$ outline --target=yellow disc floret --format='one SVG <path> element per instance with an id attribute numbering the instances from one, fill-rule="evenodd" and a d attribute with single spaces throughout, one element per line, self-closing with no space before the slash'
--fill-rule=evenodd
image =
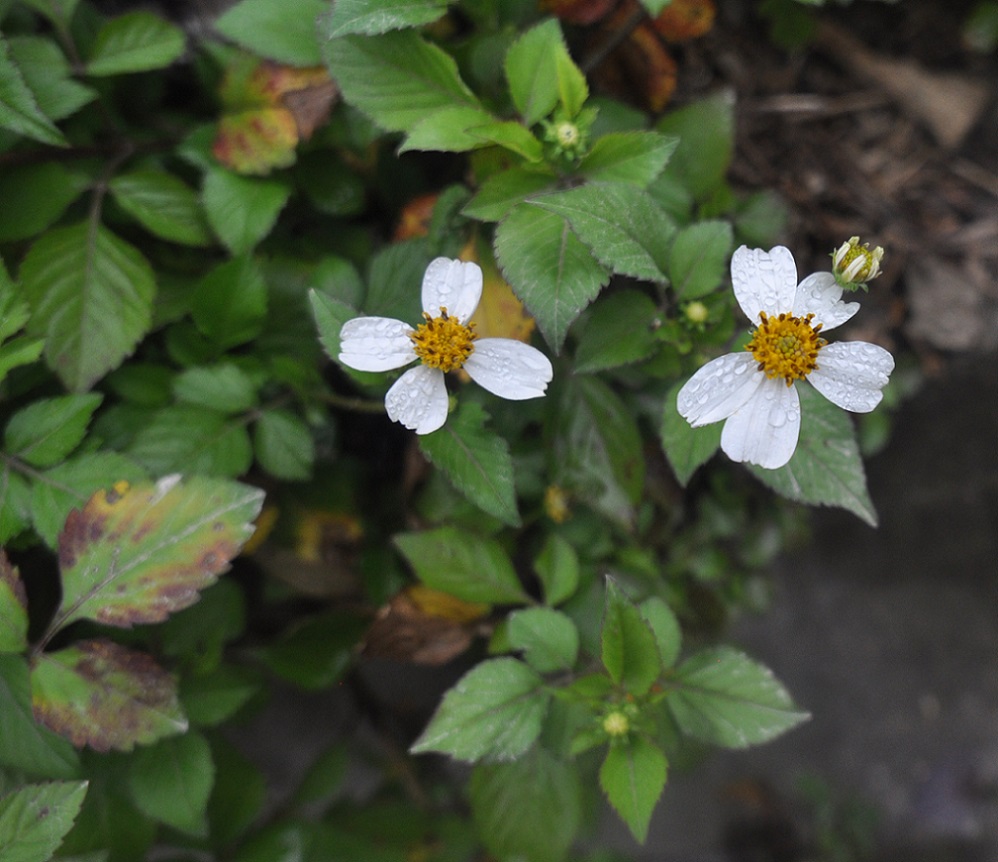
<path id="1" fill-rule="evenodd" d="M 833 253 L 833 273 L 838 283 L 845 287 L 864 284 L 881 274 L 880 263 L 884 254 L 884 249 L 878 246 L 871 251 L 868 243 L 860 243 L 859 236 L 853 236 Z"/>
<path id="2" fill-rule="evenodd" d="M 817 367 L 817 359 L 820 349 L 828 343 L 818 336 L 823 324 L 811 325 L 814 313 L 799 318 L 784 312 L 772 318 L 764 312 L 760 312 L 761 323 L 754 332 L 752 339 L 746 346 L 758 363 L 758 369 L 771 378 L 783 378 L 789 387 L 795 380 L 803 379 Z"/>
<path id="3" fill-rule="evenodd" d="M 476 337 L 473 324 L 464 325 L 455 318 L 449 317 L 446 308 L 441 308 L 439 317 L 431 317 L 427 311 L 423 313 L 425 321 L 409 336 L 413 343 L 415 353 L 425 365 L 447 372 L 460 369 L 474 351 L 474 341 Z"/>
<path id="4" fill-rule="evenodd" d="M 609 737 L 620 737 L 625 735 L 629 732 L 630 724 L 628 717 L 622 712 L 618 710 L 614 710 L 605 715 L 603 722 L 603 730 Z"/>

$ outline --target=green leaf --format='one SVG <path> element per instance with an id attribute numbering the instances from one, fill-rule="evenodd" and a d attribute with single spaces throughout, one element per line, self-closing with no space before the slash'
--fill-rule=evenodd
<path id="1" fill-rule="evenodd" d="M 419 446 L 424 455 L 443 472 L 460 492 L 481 509 L 511 526 L 520 526 L 515 493 L 513 465 L 508 446 L 505 439 L 485 428 L 488 416 L 479 404 L 466 400 L 444 426 L 436 432 L 419 437 Z"/>
<path id="2" fill-rule="evenodd" d="M 4 549 L 0 546 L 0 653 L 21 652 L 27 648 L 28 617 L 27 612 L 27 599 L 22 579 L 16 566 L 11 565 Z"/>
<path id="3" fill-rule="evenodd" d="M 270 233 L 290 194 L 290 189 L 280 181 L 247 177 L 219 168 L 206 172 L 202 190 L 202 198 L 208 222 L 215 233 L 233 255 L 240 255 L 251 250 Z"/>
<path id="4" fill-rule="evenodd" d="M 161 409 L 141 427 L 128 449 L 128 454 L 155 476 L 179 471 L 231 477 L 239 476 L 249 471 L 253 458 L 253 449 L 245 424 L 239 419 L 233 419 L 217 411 L 194 405 L 179 405 Z"/>
<path id="5" fill-rule="evenodd" d="M 180 179 L 164 171 L 145 169 L 117 176 L 110 183 L 110 188 L 119 205 L 154 235 L 179 244 L 194 246 L 206 246 L 212 244 L 213 238 L 197 194 Z"/>
<path id="6" fill-rule="evenodd" d="M 12 57 L 6 39 L 0 33 L 0 127 L 40 142 L 58 146 L 67 146 L 67 142 L 62 134 L 45 114 L 40 110 L 34 95 L 27 85 L 19 68 Z"/>
<path id="7" fill-rule="evenodd" d="M 787 498 L 813 505 L 837 506 L 853 513 L 872 527 L 877 525 L 877 514 L 868 493 L 863 462 L 856 442 L 854 425 L 848 414 L 828 401 L 809 385 L 800 385 L 796 387 L 800 398 L 802 419 L 800 436 L 796 451 L 787 465 L 776 470 L 767 470 L 749 465 L 750 470 L 763 483 Z"/>
<path id="8" fill-rule="evenodd" d="M 323 37 L 331 39 L 347 35 L 375 35 L 398 29 L 416 27 L 436 21 L 444 15 L 451 0 L 338 0 L 320 25 Z"/>
<path id="9" fill-rule="evenodd" d="M 308 292 L 319 335 L 319 339 L 327 355 L 336 361 L 340 351 L 340 332 L 344 323 L 357 316 L 358 312 L 355 308 L 343 302 L 312 289 Z"/>
<path id="10" fill-rule="evenodd" d="M 722 93 L 666 114 L 656 125 L 656 131 L 679 137 L 679 144 L 664 173 L 678 179 L 697 200 L 703 200 L 718 188 L 723 181 L 731 161 L 734 147 L 734 122 L 733 99 L 729 93 Z"/>
<path id="11" fill-rule="evenodd" d="M 6 862 L 47 862 L 55 853 L 79 812 L 87 791 L 87 781 L 54 782 L 24 786 L 0 798 L 0 857 Z"/>
<path id="12" fill-rule="evenodd" d="M 5 543 L 28 527 L 31 519 L 31 485 L 18 473 L 13 472 L 10 464 L 4 464 L 0 473 L 0 543 Z"/>
<path id="13" fill-rule="evenodd" d="M 36 722 L 34 717 L 28 667 L 26 661 L 20 656 L 0 655 L 0 764 L 31 776 L 39 775 L 48 778 L 73 778 L 79 776 L 80 766 L 77 753 L 67 741 Z"/>
<path id="14" fill-rule="evenodd" d="M 591 183 L 565 191 L 539 195 L 529 199 L 527 203 L 559 215 L 569 222 L 574 232 L 601 263 L 616 273 L 648 281 L 665 283 L 667 279 L 660 267 L 665 255 L 666 245 L 674 230 L 671 220 L 644 191 L 624 183 Z"/>
<path id="15" fill-rule="evenodd" d="M 529 162 L 540 163 L 543 157 L 543 147 L 540 141 L 521 123 L 513 121 L 492 121 L 484 125 L 469 127 L 466 134 L 483 144 L 495 144 L 520 156 Z"/>
<path id="16" fill-rule="evenodd" d="M 578 654 L 579 636 L 575 623 L 560 611 L 545 607 L 534 607 L 515 611 L 508 618 L 508 636 L 510 648 L 524 651 L 524 660 L 539 673 L 547 673 L 559 670 L 570 670 L 574 665 Z"/>
<path id="17" fill-rule="evenodd" d="M 191 314 L 200 332 L 224 349 L 250 341 L 259 335 L 264 327 L 267 308 L 267 285 L 258 261 L 248 255 L 235 258 L 219 265 L 202 278 L 191 304 Z"/>
<path id="18" fill-rule="evenodd" d="M 662 669 L 655 636 L 652 629 L 639 610 L 627 597 L 611 577 L 606 579 L 606 594 L 601 631 L 601 659 L 612 681 L 621 686 L 630 694 L 640 696 L 646 693 L 658 678 Z"/>
<path id="19" fill-rule="evenodd" d="M 665 756 L 657 746 L 640 736 L 631 736 L 625 741 L 609 749 L 600 770 L 600 785 L 612 806 L 628 826 L 636 840 L 643 843 L 646 837 L 652 812 L 665 786 L 667 773 L 667 762 Z"/>
<path id="20" fill-rule="evenodd" d="M 253 532 L 252 522 L 262 506 L 262 491 L 230 481 L 195 475 L 182 482 L 176 474 L 154 483 L 145 483 L 130 487 L 124 482 L 111 491 L 96 493 L 82 510 L 72 511 L 59 538 L 59 560 L 63 586 L 62 602 L 51 627 L 53 631 L 78 619 L 94 619 L 104 624 L 123 627 L 166 620 L 167 615 L 197 602 L 199 591 L 215 581 Z"/>
<path id="21" fill-rule="evenodd" d="M 512 658 L 500 658 L 483 662 L 463 676 L 447 693 L 426 729 L 410 749 L 412 753 L 441 752 L 459 760 L 474 762 L 481 760 L 514 760 L 526 752 L 536 741 L 551 696 L 539 675 L 524 663 Z"/>
<path id="22" fill-rule="evenodd" d="M 141 253 L 105 228 L 83 223 L 50 231 L 33 244 L 20 268 L 21 285 L 32 312 L 28 333 L 46 337 L 45 356 L 48 364 L 68 388 L 79 391 L 87 389 L 130 354 L 149 328 L 155 287 L 153 271 Z"/>
<path id="23" fill-rule="evenodd" d="M 611 132 L 597 139 L 590 150 L 581 161 L 577 172 L 589 181 L 625 183 L 644 188 L 661 173 L 678 144 L 677 139 L 652 131 Z"/>
<path id="24" fill-rule="evenodd" d="M 400 153 L 414 150 L 456 152 L 462 152 L 486 145 L 492 141 L 491 137 L 485 134 L 485 130 L 499 126 L 504 127 L 485 111 L 480 108 L 466 105 L 454 105 L 437 109 L 424 119 L 414 125 L 399 149 Z M 537 143 L 527 131 L 523 130 L 527 137 Z"/>
<path id="25" fill-rule="evenodd" d="M 324 58 L 346 101 L 366 114 L 376 123 L 388 131 L 410 131 L 437 111 L 458 106 L 481 108 L 477 99 L 460 78 L 455 61 L 440 48 L 425 41 L 413 29 L 369 37 L 351 36 L 326 41 L 323 45 Z"/>
<path id="26" fill-rule="evenodd" d="M 283 0 L 242 0 L 231 7 L 214 22 L 214 28 L 225 37 L 261 56 L 296 66 L 304 67 L 318 65 L 321 61 L 317 21 L 329 8 L 328 0 L 297 0 L 292 5 Z"/>
<path id="27" fill-rule="evenodd" d="M 70 395 L 36 401 L 16 413 L 11 419 L 4 432 L 4 443 L 8 453 L 36 467 L 47 467 L 62 461 L 77 447 L 84 437 L 93 413 L 103 400 L 103 395 L 95 393 L 76 395 Z"/>
<path id="28" fill-rule="evenodd" d="M 512 763 L 480 764 L 473 769 L 469 787 L 472 816 L 486 848 L 497 859 L 520 859 L 526 862 L 559 862 L 564 859 L 582 824 L 582 790 L 578 771 L 572 764 L 556 758 L 538 745 Z"/>
<path id="29" fill-rule="evenodd" d="M 694 429 L 679 413 L 676 406 L 677 395 L 683 383 L 674 384 L 665 397 L 660 428 L 660 436 L 663 448 L 678 481 L 684 488 L 697 469 L 711 458 L 719 448 L 723 423 L 716 423 Z"/>
<path id="30" fill-rule="evenodd" d="M 609 281 L 609 274 L 571 229 L 565 219 L 558 215 L 524 203 L 513 208 L 496 230 L 495 251 L 505 278 L 536 320 L 547 341 L 555 352 L 559 352 L 572 322 Z"/>
<path id="31" fill-rule="evenodd" d="M 545 603 L 552 606 L 559 604 L 574 595 L 578 587 L 580 572 L 577 554 L 569 542 L 556 534 L 551 534 L 535 560 L 534 567 L 543 587 Z"/>
<path id="32" fill-rule="evenodd" d="M 268 787 L 260 770 L 242 754 L 240 750 L 219 735 L 212 738 L 212 756 L 217 770 L 207 811 L 212 846 L 232 847 L 251 827 L 259 823 L 261 812 L 269 797 Z"/>
<path id="33" fill-rule="evenodd" d="M 553 188 L 555 177 L 549 174 L 518 167 L 514 167 L 490 176 L 481 186 L 476 194 L 462 209 L 463 215 L 484 221 L 500 221 L 518 204 L 528 197 L 542 191 Z"/>
<path id="34" fill-rule="evenodd" d="M 166 67 L 180 57 L 184 50 L 186 41 L 183 30 L 158 16 L 146 11 L 136 11 L 111 19 L 98 32 L 86 68 L 87 75 L 104 76 L 146 71 Z"/>
<path id="35" fill-rule="evenodd" d="M 256 386 L 250 376 L 238 366 L 228 361 L 214 365 L 190 368 L 182 372 L 173 379 L 172 385 L 173 393 L 178 401 L 213 408 L 225 413 L 238 413 L 249 410 L 257 404 Z"/>
<path id="36" fill-rule="evenodd" d="M 561 103 L 569 117 L 576 118 L 579 114 L 589 95 L 588 85 L 585 76 L 571 58 L 567 51 L 555 53 L 555 60 L 559 97 Z"/>
<path id="37" fill-rule="evenodd" d="M 154 745 L 142 748 L 137 751 L 130 763 L 129 784 L 133 800 L 139 809 L 152 818 L 184 833 L 197 837 L 204 837 L 207 833 L 206 809 L 214 780 L 215 770 L 209 745 L 202 735 L 192 730 L 182 735 L 161 740 Z"/>
<path id="38" fill-rule="evenodd" d="M 732 227 L 727 221 L 702 221 L 683 228 L 677 233 L 670 251 L 668 269 L 673 288 L 678 298 L 685 300 L 697 299 L 714 291 L 721 283 L 727 272 L 733 239 Z"/>
<path id="39" fill-rule="evenodd" d="M 731 647 L 719 647 L 706 650 L 691 657 L 676 670 L 673 682 L 677 687 L 667 695 L 666 702 L 675 721 L 683 732 L 698 739 L 717 745 L 732 748 L 743 748 L 772 740 L 811 717 L 808 713 L 798 710 L 786 690 L 769 669 Z"/>
<path id="40" fill-rule="evenodd" d="M 334 611 L 300 621 L 278 641 L 270 644 L 257 652 L 257 657 L 272 672 L 296 686 L 310 690 L 328 689 L 342 679 L 354 662 L 357 646 L 363 635 L 364 627 L 358 615 L 341 611 Z"/>
<path id="41" fill-rule="evenodd" d="M 189 674 L 181 678 L 179 692 L 181 703 L 191 724 L 204 727 L 218 725 L 231 718 L 262 689 L 258 673 L 243 666 L 223 664 L 209 671 L 195 675 Z"/>
<path id="42" fill-rule="evenodd" d="M 41 14 L 45 15 L 58 28 L 66 28 L 72 17 L 80 0 L 23 0 L 24 4 L 34 9 Z"/>
<path id="43" fill-rule="evenodd" d="M 166 736 L 184 732 L 188 725 L 178 705 L 175 680 L 146 654 L 125 648 L 109 640 L 80 640 L 72 646 L 58 651 L 42 653 L 35 658 L 30 674 L 34 716 L 45 726 L 68 739 L 77 747 L 88 745 L 96 751 L 130 751 L 137 744 L 148 744 Z"/>
<path id="44" fill-rule="evenodd" d="M 559 417 L 555 426 L 559 430 L 554 442 L 554 457 L 561 473 L 557 481 L 574 490 L 593 507 L 621 524 L 630 525 L 633 518 L 633 507 L 640 498 L 645 472 L 641 436 L 633 415 L 610 388 L 598 378 L 583 376 L 568 380 L 559 394 L 557 408 Z"/>
<path id="45" fill-rule="evenodd" d="M 96 91 L 78 82 L 72 75 L 72 70 L 62 51 L 52 39 L 30 36 L 22 36 L 9 39 L 10 52 L 22 74 L 25 82 L 33 94 L 41 111 L 51 120 L 56 121 L 72 115 L 81 107 L 97 98 Z"/>
<path id="46" fill-rule="evenodd" d="M 532 126 L 551 113 L 559 101 L 557 57 L 561 55 L 568 56 L 560 27 L 555 19 L 550 19 L 524 33 L 510 48 L 505 59 L 504 66 L 513 101 L 526 126 Z"/>
<path id="47" fill-rule="evenodd" d="M 421 581 L 428 586 L 469 602 L 496 603 L 522 603 L 528 600 L 507 553 L 496 540 L 477 536 L 454 527 L 446 526 L 432 530 L 399 534 L 394 537 L 394 543 L 413 568 Z"/>
<path id="48" fill-rule="evenodd" d="M 309 427 L 298 415 L 286 410 L 274 408 L 261 411 L 254 427 L 254 450 L 261 467 L 274 477 L 291 481 L 305 480 L 311 477 L 315 459 L 315 444 Z"/>
<path id="49" fill-rule="evenodd" d="M 654 634 L 663 668 L 670 668 L 677 660 L 681 645 L 681 629 L 677 618 L 669 606 L 659 597 L 653 596 L 644 600 L 639 607 L 641 615 Z"/>
<path id="50" fill-rule="evenodd" d="M 93 494 L 119 481 L 140 482 L 148 479 L 148 475 L 139 465 L 129 458 L 116 452 L 101 451 L 82 454 L 58 465 L 36 477 L 31 489 L 31 518 L 36 531 L 49 547 L 56 548 L 59 534 L 70 512 L 74 509 L 82 508 Z"/>
<path id="51" fill-rule="evenodd" d="M 618 367 L 646 359 L 654 352 L 657 342 L 654 332 L 662 317 L 654 302 L 645 294 L 637 290 L 625 289 L 602 298 L 594 304 L 579 335 L 574 364 L 577 373 L 586 374 Z"/>
<path id="52" fill-rule="evenodd" d="M 88 183 L 88 177 L 57 162 L 44 162 L 37 164 L 6 168 L 0 176 L 0 200 L 4 200 L 4 205 L 0 210 L 0 240 L 7 241 L 27 239 L 43 231 L 57 220 Z"/>

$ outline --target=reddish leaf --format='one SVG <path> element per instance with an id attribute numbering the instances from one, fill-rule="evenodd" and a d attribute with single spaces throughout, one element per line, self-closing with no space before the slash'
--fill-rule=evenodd
<path id="1" fill-rule="evenodd" d="M 549 12 L 567 23 L 583 25 L 590 24 L 606 16 L 619 0 L 541 0 L 540 5 L 542 11 Z"/>
<path id="2" fill-rule="evenodd" d="M 4 549 L 0 548 L 0 653 L 9 652 L 19 652 L 25 649 L 27 642 L 27 630 L 28 626 L 26 594 L 17 568 L 11 565 Z"/>
<path id="3" fill-rule="evenodd" d="M 650 111 L 660 112 L 671 98 L 676 86 L 677 64 L 649 22 L 645 21 L 635 28 L 624 43 L 613 51 L 597 72 L 598 79 L 601 85 L 623 98 L 638 101 Z M 626 24 L 633 7 L 626 5 L 604 25 L 611 39 L 615 38 L 617 29 Z"/>
<path id="4" fill-rule="evenodd" d="M 256 108 L 223 117 L 220 121 L 217 135 L 212 148 L 213 155 L 222 164 L 241 174 L 265 175 L 274 169 L 289 166 L 295 162 L 295 150 L 299 137 L 294 118 L 288 110 L 282 107 L 270 108 Z"/>
<path id="5" fill-rule="evenodd" d="M 263 492 L 228 480 L 196 476 L 184 482 L 176 474 L 154 483 L 143 483 L 131 488 L 122 481 L 111 490 L 96 493 L 82 509 L 71 512 L 59 537 L 58 547 L 64 594 L 60 608 L 50 628 L 50 634 L 76 619 L 87 618 L 118 627 L 162 621 L 171 613 L 195 603 L 199 591 L 215 581 L 253 532 L 252 522 L 261 508 Z"/>
<path id="6" fill-rule="evenodd" d="M 179 706 L 175 679 L 146 654 L 128 649 L 110 641 L 96 639 L 83 641 L 63 650 L 39 655 L 33 662 L 31 670 L 32 704 L 35 719 L 79 748 L 88 745 L 99 752 L 131 750 L 136 744 L 148 744 L 160 738 L 185 731 L 188 724 Z"/>
<path id="7" fill-rule="evenodd" d="M 716 12 L 714 0 L 673 0 L 653 22 L 654 29 L 668 41 L 677 43 L 688 41 L 706 34 L 712 27 Z"/>

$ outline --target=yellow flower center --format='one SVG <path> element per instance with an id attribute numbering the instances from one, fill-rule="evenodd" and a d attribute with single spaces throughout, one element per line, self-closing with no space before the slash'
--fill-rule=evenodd
<path id="1" fill-rule="evenodd" d="M 428 312 L 422 313 L 425 321 L 409 336 L 414 346 L 414 351 L 423 363 L 431 367 L 447 372 L 460 369 L 474 351 L 473 343 L 476 337 L 473 324 L 464 325 L 454 318 L 449 317 L 446 308 L 441 308 L 439 317 L 431 317 Z"/>
<path id="2" fill-rule="evenodd" d="M 809 314 L 805 317 L 796 317 L 783 312 L 776 317 L 770 317 L 764 312 L 760 312 L 761 323 L 754 332 L 752 339 L 746 346 L 758 363 L 758 369 L 771 378 L 783 378 L 789 387 L 796 379 L 803 379 L 817 367 L 817 357 L 820 350 L 828 342 L 818 336 L 823 324 L 811 325 L 814 314 Z"/>
<path id="3" fill-rule="evenodd" d="M 852 246 L 845 253 L 839 265 L 839 269 L 844 272 L 849 270 L 854 261 L 860 258 L 864 261 L 853 275 L 853 280 L 861 282 L 869 278 L 873 267 L 873 254 L 869 249 L 858 246 Z"/>

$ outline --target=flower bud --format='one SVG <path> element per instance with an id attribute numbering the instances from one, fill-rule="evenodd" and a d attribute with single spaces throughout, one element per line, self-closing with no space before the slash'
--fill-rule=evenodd
<path id="1" fill-rule="evenodd" d="M 832 255 L 833 273 L 838 284 L 844 287 L 854 289 L 881 275 L 880 263 L 885 250 L 879 246 L 870 251 L 868 242 L 860 244 L 858 236 L 854 236 L 840 246 Z"/>
<path id="2" fill-rule="evenodd" d="M 614 710 L 606 715 L 603 720 L 603 729 L 611 738 L 618 738 L 626 735 L 630 728 L 630 722 L 628 718 L 622 711 Z"/>

